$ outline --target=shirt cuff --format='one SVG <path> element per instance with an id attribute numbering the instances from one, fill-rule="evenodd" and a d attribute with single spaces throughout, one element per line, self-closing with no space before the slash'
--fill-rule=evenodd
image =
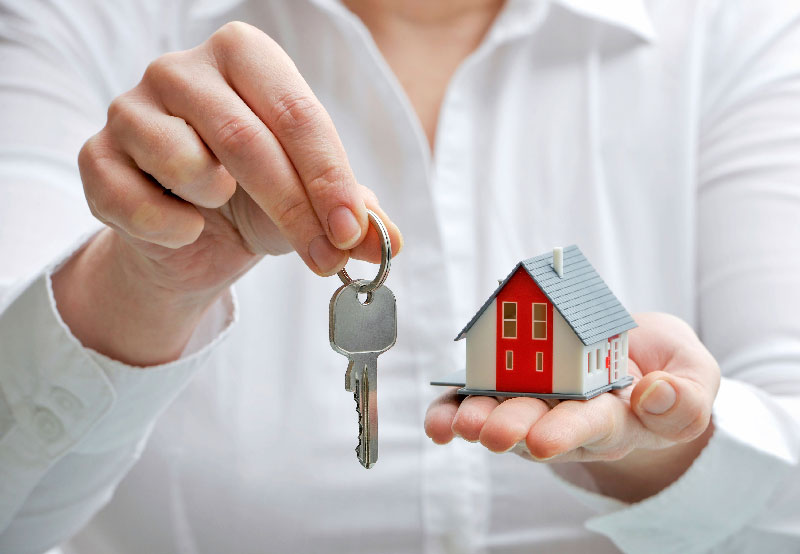
<path id="1" fill-rule="evenodd" d="M 784 479 L 788 478 L 797 461 L 790 443 L 791 435 L 779 411 L 770 409 L 767 395 L 755 387 L 723 377 L 713 409 L 714 433 L 706 446 L 695 461 L 679 479 L 657 494 L 638 503 L 627 504 L 600 494 L 588 473 L 578 463 L 552 467 L 566 489 L 581 502 L 601 514 L 586 521 L 586 528 L 607 536 L 624 552 L 692 553 L 706 552 L 738 531 L 762 512 L 770 497 Z"/>
<path id="2" fill-rule="evenodd" d="M 237 305 L 232 291 L 227 292 L 206 314 L 196 329 L 182 357 L 168 364 L 146 368 L 128 366 L 82 346 L 58 314 L 52 290 L 51 276 L 83 243 L 70 250 L 59 263 L 49 268 L 17 292 L 0 313 L 0 478 L 0 514 L 12 514 L 52 465 L 69 451 L 107 451 L 144 437 L 154 421 L 225 338 L 237 317 Z M 0 521 L 1 530 L 8 521 Z"/>

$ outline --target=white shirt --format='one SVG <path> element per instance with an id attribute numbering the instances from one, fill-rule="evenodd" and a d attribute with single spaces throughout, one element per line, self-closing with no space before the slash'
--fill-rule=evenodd
<path id="1" fill-rule="evenodd" d="M 0 266 L 0 552 L 39 553 L 61 543 L 65 553 L 500 552 L 791 552 L 800 550 L 800 60 L 800 7 L 784 0 L 551 0 L 509 0 L 479 48 L 455 72 L 443 101 L 433 157 L 409 101 L 361 22 L 337 2 L 325 0 L 205 2 L 1 0 L 0 10 Z M 80 346 L 58 315 L 48 280 L 53 266 L 98 227 L 85 206 L 74 158 L 82 142 L 102 127 L 108 102 L 138 82 L 146 64 L 164 51 L 193 47 L 230 19 L 243 19 L 263 29 L 285 48 L 332 116 L 358 179 L 373 188 L 406 237 L 406 250 L 394 261 L 387 285 L 397 294 L 398 345 L 379 359 L 380 461 L 368 472 L 355 461 L 356 423 L 353 396 L 342 389 L 346 362 L 326 344 L 328 302 L 339 281 L 316 277 L 293 255 L 265 259 L 245 276 L 202 322 L 181 360 L 159 367 L 133 369 Z M 725 374 L 714 411 L 715 435 L 691 468 L 674 485 L 634 506 L 600 496 L 580 466 L 551 468 L 460 441 L 438 447 L 424 436 L 422 421 L 428 403 L 441 392 L 426 383 L 464 365 L 464 345 L 452 340 L 515 261 L 576 242 L 629 311 L 667 310 L 693 324 Z M 372 277 L 375 267 L 351 263 L 350 275 Z"/>

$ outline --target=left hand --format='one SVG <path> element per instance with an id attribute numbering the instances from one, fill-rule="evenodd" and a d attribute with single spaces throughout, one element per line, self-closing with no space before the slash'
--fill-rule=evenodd
<path id="1" fill-rule="evenodd" d="M 457 435 L 469 441 L 479 442 L 493 452 L 506 452 L 510 450 L 537 461 L 558 462 L 622 461 L 626 459 L 633 462 L 643 449 L 650 463 L 660 455 L 654 449 L 660 450 L 673 466 L 684 465 L 667 473 L 681 475 L 699 452 L 694 442 L 704 438 L 700 450 L 709 436 L 711 408 L 719 386 L 720 372 L 717 363 L 688 324 L 673 316 L 657 313 L 646 313 L 635 316 L 639 327 L 629 332 L 629 374 L 634 377 L 634 385 L 601 395 L 587 401 L 570 400 L 557 402 L 525 397 L 503 398 L 473 395 L 461 401 L 453 389 L 447 392 L 429 406 L 425 421 L 426 434 L 436 443 L 445 444 Z M 632 463 L 630 467 L 640 469 L 642 464 Z"/>

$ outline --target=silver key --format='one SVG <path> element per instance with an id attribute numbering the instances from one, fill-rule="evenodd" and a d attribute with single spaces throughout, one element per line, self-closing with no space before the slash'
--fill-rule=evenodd
<path id="1" fill-rule="evenodd" d="M 334 294 L 330 303 L 330 324 L 329 328 L 330 342 L 334 350 L 348 357 L 349 361 L 345 378 L 345 389 L 354 393 L 359 422 L 359 440 L 356 451 L 360 463 L 368 469 L 374 466 L 378 456 L 377 375 L 377 357 L 396 343 L 396 304 L 394 294 L 383 284 L 367 295 L 366 301 L 361 303 L 357 290 L 367 281 L 355 281 L 350 284 L 341 286 Z"/>

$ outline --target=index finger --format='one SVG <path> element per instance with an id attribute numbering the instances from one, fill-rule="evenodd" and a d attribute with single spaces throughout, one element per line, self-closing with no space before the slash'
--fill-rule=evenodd
<path id="1" fill-rule="evenodd" d="M 220 72 L 230 85 L 277 138 L 297 172 L 320 222 L 330 241 L 340 249 L 350 249 L 361 241 L 367 228 L 366 207 L 344 149 L 330 117 L 288 56 L 275 41 L 254 27 L 243 23 L 236 22 L 225 25 L 209 42 L 214 59 Z"/>

